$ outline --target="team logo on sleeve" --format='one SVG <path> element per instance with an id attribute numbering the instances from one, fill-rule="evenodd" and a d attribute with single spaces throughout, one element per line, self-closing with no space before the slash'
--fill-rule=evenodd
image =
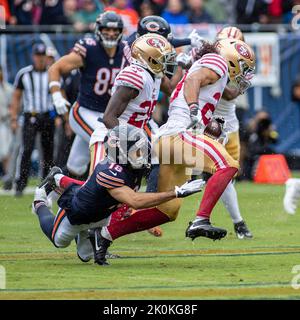
<path id="1" fill-rule="evenodd" d="M 157 39 L 151 38 L 147 40 L 147 44 L 153 47 L 157 48 L 161 48 L 165 47 L 165 43 L 161 40 L 156 38 Z"/>
<path id="2" fill-rule="evenodd" d="M 239 54 L 245 58 L 247 59 L 251 59 L 251 55 L 249 51 L 246 47 L 241 44 L 236 44 L 235 47 Z"/>
<path id="3" fill-rule="evenodd" d="M 158 31 L 160 27 L 158 23 L 153 21 L 149 22 L 145 25 L 146 29 L 150 32 L 154 32 Z"/>

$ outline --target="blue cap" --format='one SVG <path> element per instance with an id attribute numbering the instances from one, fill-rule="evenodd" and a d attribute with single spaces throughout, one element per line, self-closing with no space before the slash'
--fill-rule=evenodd
<path id="1" fill-rule="evenodd" d="M 32 49 L 32 53 L 38 55 L 46 55 L 46 49 L 47 49 L 44 43 L 37 43 L 35 44 L 34 44 Z"/>

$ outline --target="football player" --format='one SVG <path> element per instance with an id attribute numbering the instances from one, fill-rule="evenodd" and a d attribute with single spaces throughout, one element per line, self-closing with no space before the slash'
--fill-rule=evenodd
<path id="1" fill-rule="evenodd" d="M 129 124 L 114 127 L 108 133 L 104 142 L 107 156 L 106 161 L 98 164 L 90 177 L 82 186 L 78 185 L 76 180 L 63 175 L 57 167 L 52 168 L 51 172 L 36 190 L 32 208 L 39 218 L 40 226 L 43 232 L 56 247 L 63 248 L 69 246 L 72 241 L 76 239 L 78 257 L 84 262 L 88 261 L 94 256 L 95 262 L 102 266 L 108 264 L 105 257 L 107 246 L 98 248 L 97 233 L 89 236 L 88 229 L 106 226 L 109 222 L 111 214 L 122 202 L 136 209 L 142 209 L 147 214 L 147 208 L 155 206 L 175 198 L 181 198 L 200 191 L 203 185 L 203 180 L 188 182 L 183 185 L 163 193 L 139 193 L 135 192 L 139 187 L 142 179 L 149 165 L 150 145 L 149 141 L 143 130 Z M 55 218 L 47 206 L 47 198 L 45 188 L 54 186 L 65 190 L 58 201 L 59 209 Z"/>
<path id="2" fill-rule="evenodd" d="M 110 97 L 111 90 L 114 80 L 119 72 L 127 63 L 125 45 L 121 40 L 123 32 L 123 22 L 120 16 L 114 12 L 108 11 L 99 15 L 96 21 L 95 36 L 92 35 L 79 40 L 75 45 L 72 52 L 59 59 L 49 70 L 49 86 L 55 107 L 58 114 L 64 114 L 68 112 L 69 103 L 62 95 L 60 88 L 60 80 L 63 74 L 68 74 L 75 69 L 80 69 L 81 75 L 79 93 L 77 101 L 71 108 L 69 117 L 71 127 L 76 134 L 67 163 L 67 167 L 70 172 L 78 176 L 82 176 L 87 170 L 90 159 L 89 148 L 89 143 L 90 137 L 97 126 L 105 126 L 97 120 L 102 117 Z"/>
<path id="3" fill-rule="evenodd" d="M 240 91 L 231 87 L 227 86 L 224 91 L 222 97 L 216 107 L 214 114 L 217 117 L 224 117 L 227 136 L 227 141 L 225 145 L 227 152 L 231 155 L 233 159 L 239 162 L 240 156 L 239 122 L 236 115 L 236 98 L 240 95 Z M 238 239 L 250 238 L 254 237 L 251 233 L 241 215 L 238 202 L 237 193 L 233 181 L 230 181 L 222 195 L 221 199 L 230 215 L 234 225 L 234 230 Z M 244 36 L 240 29 L 230 26 L 225 28 L 224 28 L 217 34 L 216 41 L 224 39 L 234 39 L 244 41 Z M 244 91 L 248 88 L 246 87 L 241 91 Z M 251 71 L 248 75 L 252 75 Z"/>
<path id="4" fill-rule="evenodd" d="M 225 119 L 226 133 L 227 136 L 226 141 L 225 148 L 232 157 L 235 160 L 239 162 L 240 154 L 239 126 L 239 122 L 236 116 L 236 98 L 240 95 L 240 91 L 236 88 L 227 85 L 224 90 L 223 94 L 214 111 L 214 116 Z M 229 213 L 234 224 L 234 229 L 238 239 L 252 238 L 253 236 L 242 217 L 240 212 L 237 195 L 233 181 L 231 181 L 228 185 L 221 197 L 221 199 Z M 244 36 L 240 29 L 230 26 L 224 28 L 217 34 L 216 41 L 227 39 L 234 39 L 244 41 Z M 184 67 L 188 69 L 188 62 L 198 60 L 198 49 L 192 49 L 189 55 L 186 55 L 187 66 Z M 207 181 L 211 175 L 210 173 L 204 173 L 203 175 Z M 246 87 L 243 91 L 247 89 Z"/>
<path id="5" fill-rule="evenodd" d="M 240 92 L 244 90 L 251 72 L 253 72 L 255 65 L 255 57 L 251 48 L 243 42 L 236 40 L 223 40 L 219 42 L 220 54 L 215 46 L 207 44 L 203 45 L 201 58 L 195 62 L 177 86 L 172 95 L 169 111 L 169 118 L 167 123 L 160 128 L 159 137 L 156 147 L 160 160 L 158 191 L 167 190 L 172 190 L 173 186 L 189 179 L 190 175 L 188 168 L 196 168 L 214 174 L 208 181 L 196 218 L 189 226 L 186 231 L 186 236 L 193 239 L 200 236 L 216 239 L 222 239 L 226 234 L 227 230 L 212 226 L 210 222 L 210 216 L 215 205 L 229 183 L 238 171 L 239 164 L 227 152 L 220 142 L 201 133 L 210 121 L 216 106 L 221 97 L 229 78 L 236 86 Z M 146 216 L 143 211 L 138 210 L 135 214 L 124 220 L 106 227 L 102 228 L 101 235 L 98 239 L 100 245 L 108 247 L 112 241 L 126 234 L 143 230 L 175 220 L 178 214 L 181 204 L 180 199 L 175 199 L 148 210 Z M 192 124 L 201 128 L 200 133 L 196 134 L 186 129 Z M 166 150 L 169 163 L 163 158 Z"/>

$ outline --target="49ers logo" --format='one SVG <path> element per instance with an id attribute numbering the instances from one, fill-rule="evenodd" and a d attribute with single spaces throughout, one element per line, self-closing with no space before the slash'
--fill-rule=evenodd
<path id="1" fill-rule="evenodd" d="M 152 22 L 148 22 L 145 26 L 147 30 L 151 32 L 155 32 L 159 30 L 160 28 L 159 24 L 156 22 L 150 21 Z"/>
<path id="2" fill-rule="evenodd" d="M 147 40 L 147 44 L 151 46 L 156 48 L 160 48 L 165 47 L 165 43 L 160 39 L 155 38 L 151 38 Z"/>
<path id="3" fill-rule="evenodd" d="M 238 51 L 240 55 L 247 59 L 251 59 L 251 54 L 248 49 L 248 48 L 241 44 L 236 44 L 235 47 L 237 51 Z"/>

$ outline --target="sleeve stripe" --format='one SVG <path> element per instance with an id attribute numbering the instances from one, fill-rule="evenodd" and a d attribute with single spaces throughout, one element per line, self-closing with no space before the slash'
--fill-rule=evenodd
<path id="1" fill-rule="evenodd" d="M 100 185 L 106 187 L 104 188 L 112 189 L 113 187 L 104 183 L 97 180 L 97 183 Z"/>
<path id="2" fill-rule="evenodd" d="M 129 79 L 128 78 L 124 78 L 119 76 L 117 79 L 118 80 L 123 80 L 129 83 L 130 83 L 141 90 L 143 89 L 141 86 L 135 83 Z"/>
<path id="3" fill-rule="evenodd" d="M 200 60 L 201 61 L 207 59 L 217 60 L 220 63 L 226 68 L 227 68 L 227 63 L 224 58 L 219 55 L 207 54 L 208 55 L 204 55 Z"/>
<path id="4" fill-rule="evenodd" d="M 109 180 L 102 177 L 98 177 L 97 175 L 97 178 L 98 180 L 103 182 L 106 183 L 110 184 L 114 186 L 123 186 L 124 184 Z"/>
<path id="5" fill-rule="evenodd" d="M 133 76 L 130 74 L 124 72 L 121 74 L 119 75 L 122 76 L 127 77 L 135 81 L 141 85 L 143 86 L 144 82 L 143 83 L 143 78 L 139 78 L 135 76 Z"/>
<path id="6" fill-rule="evenodd" d="M 223 74 L 225 74 L 227 70 L 227 67 L 225 70 L 224 66 L 217 62 L 214 62 L 209 59 L 210 60 L 206 60 L 206 59 L 202 61 L 201 60 L 201 64 L 211 65 L 209 64 L 216 66 L 220 69 L 221 69 Z"/>
<path id="7" fill-rule="evenodd" d="M 133 75 L 135 79 L 136 78 L 139 79 L 143 84 L 143 77 L 140 75 L 136 73 L 129 71 L 124 70 L 121 74 L 124 75 L 122 74 L 126 75 L 124 74 L 129 75 Z"/>
<path id="8" fill-rule="evenodd" d="M 77 47 L 85 52 L 87 52 L 87 49 L 78 43 L 77 44 L 76 42 L 75 47 Z"/>
<path id="9" fill-rule="evenodd" d="M 101 172 L 97 175 L 103 176 L 101 177 L 107 178 L 111 180 L 113 180 L 120 183 L 124 184 L 124 180 L 119 178 L 113 177 L 108 175 L 103 172 Z"/>

